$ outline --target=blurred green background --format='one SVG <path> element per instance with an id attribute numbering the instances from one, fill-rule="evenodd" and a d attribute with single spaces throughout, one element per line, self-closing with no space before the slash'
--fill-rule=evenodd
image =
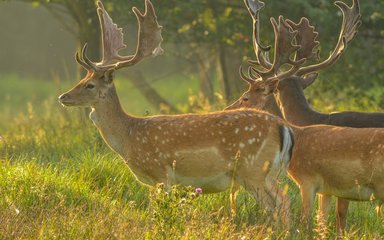
<path id="1" fill-rule="evenodd" d="M 163 28 L 165 54 L 153 59 L 147 59 L 137 66 L 119 71 L 118 76 L 123 86 L 118 88 L 124 101 L 126 110 L 138 114 L 159 112 L 160 106 L 169 105 L 183 112 L 193 110 L 187 106 L 192 100 L 188 96 L 195 95 L 209 103 L 221 107 L 237 98 L 247 88 L 238 75 L 238 67 L 248 59 L 254 59 L 251 40 L 252 29 L 250 17 L 244 6 L 243 1 L 203 0 L 191 1 L 154 1 L 159 21 Z M 42 81 L 46 84 L 56 84 L 56 90 L 75 83 L 82 75 L 74 60 L 74 54 L 85 42 L 89 43 L 89 54 L 96 62 L 99 57 L 99 47 L 100 41 L 97 15 L 94 9 L 95 1 L 65 0 L 35 1 L 9 0 L 0 4 L 0 26 L 2 30 L 0 58 L 0 72 L 3 83 L 1 98 L 6 101 L 13 98 L 20 98 L 24 101 L 42 96 L 37 94 L 42 91 L 26 91 L 35 96 L 15 96 L 14 91 L 19 81 L 31 82 Z M 338 62 L 321 73 L 320 78 L 306 93 L 312 104 L 321 111 L 328 111 L 354 109 L 369 111 L 377 111 L 383 108 L 384 62 L 384 0 L 372 0 L 360 2 L 363 22 L 356 37 Z M 282 15 L 296 22 L 303 16 L 308 17 L 318 32 L 322 59 L 327 58 L 337 41 L 341 23 L 341 13 L 332 1 L 318 0 L 293 0 L 289 1 L 268 1 L 261 15 L 261 37 L 264 44 L 273 44 L 273 33 L 269 18 Z M 144 7 L 142 1 L 111 0 L 104 3 L 110 14 L 118 25 L 124 28 L 125 38 L 128 46 L 124 53 L 133 53 L 136 43 L 136 21 L 131 11 L 132 6 Z"/>

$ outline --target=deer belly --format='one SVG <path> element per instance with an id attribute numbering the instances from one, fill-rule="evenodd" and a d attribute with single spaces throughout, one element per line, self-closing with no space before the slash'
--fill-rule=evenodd
<path id="1" fill-rule="evenodd" d="M 232 180 L 231 175 L 231 174 L 225 172 L 214 175 L 213 175 L 206 177 L 188 177 L 180 175 L 179 176 L 176 171 L 175 178 L 175 183 L 180 184 L 186 186 L 191 186 L 196 188 L 200 188 L 202 189 L 204 193 L 212 193 L 224 191 L 230 188 Z"/>
<path id="2" fill-rule="evenodd" d="M 359 185 L 355 185 L 348 188 L 343 188 L 343 189 L 326 186 L 324 188 L 321 192 L 322 193 L 333 195 L 337 197 L 339 197 L 350 200 L 359 201 L 367 201 L 371 200 L 372 196 L 374 196 L 374 189 L 369 185 Z"/>
<path id="3" fill-rule="evenodd" d="M 217 148 L 213 147 L 209 147 L 205 148 L 176 151 L 174 165 L 168 169 L 168 174 L 173 176 L 173 182 L 184 185 L 202 188 L 205 193 L 223 191 L 229 188 L 231 184 L 232 178 L 231 169 L 232 171 L 233 164 L 221 155 Z"/>

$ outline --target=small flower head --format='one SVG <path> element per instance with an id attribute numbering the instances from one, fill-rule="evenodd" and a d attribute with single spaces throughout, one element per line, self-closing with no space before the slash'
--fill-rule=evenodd
<path id="1" fill-rule="evenodd" d="M 176 160 L 173 160 L 172 166 L 173 170 L 174 172 L 176 168 Z"/>
<path id="2" fill-rule="evenodd" d="M 202 194 L 203 192 L 202 188 L 199 188 L 199 187 L 195 189 L 195 192 L 198 194 Z"/>

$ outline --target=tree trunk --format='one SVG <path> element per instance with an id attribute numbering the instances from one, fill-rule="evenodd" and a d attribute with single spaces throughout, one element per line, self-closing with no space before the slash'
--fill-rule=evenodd
<path id="1" fill-rule="evenodd" d="M 197 48 L 195 55 L 198 63 L 199 75 L 199 82 L 200 90 L 203 95 L 209 102 L 210 103 L 214 103 L 215 100 L 214 95 L 214 88 L 213 84 L 212 77 L 210 74 L 211 66 L 211 62 L 206 57 L 202 56 L 200 52 Z"/>
<path id="2" fill-rule="evenodd" d="M 130 74 L 127 74 L 128 78 L 139 91 L 147 100 L 150 104 L 151 104 L 156 108 L 160 108 L 160 112 L 165 113 L 178 113 L 179 111 L 171 104 L 158 94 L 158 92 L 153 88 L 150 85 L 143 75 L 141 71 L 137 70 L 133 70 Z"/>
<path id="3" fill-rule="evenodd" d="M 218 79 L 220 82 L 221 87 L 225 97 L 226 101 L 230 100 L 232 96 L 231 86 L 230 86 L 227 68 L 226 59 L 226 53 L 225 46 L 221 43 L 219 43 L 218 52 L 218 56 L 217 73 Z"/>
<path id="4" fill-rule="evenodd" d="M 216 41 L 218 54 L 218 58 L 217 75 L 222 90 L 224 94 L 224 96 L 227 102 L 231 97 L 231 88 L 229 82 L 228 73 L 226 67 L 226 53 L 225 46 L 222 40 L 222 35 L 223 29 L 222 24 L 220 20 L 220 15 L 217 9 L 218 4 L 217 1 L 213 0 L 209 0 L 210 6 L 213 16 L 216 21 L 215 20 L 216 28 Z"/>

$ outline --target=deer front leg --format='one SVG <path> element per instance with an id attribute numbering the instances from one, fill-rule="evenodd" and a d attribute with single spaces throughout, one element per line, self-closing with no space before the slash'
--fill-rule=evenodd
<path id="1" fill-rule="evenodd" d="M 326 223 L 328 220 L 331 204 L 332 197 L 331 195 L 323 194 L 318 194 L 319 200 L 318 222 Z"/>
<path id="2" fill-rule="evenodd" d="M 349 203 L 349 201 L 341 198 L 337 198 L 336 209 L 336 224 L 338 235 L 341 235 L 344 231 L 346 227 L 346 220 Z"/>

